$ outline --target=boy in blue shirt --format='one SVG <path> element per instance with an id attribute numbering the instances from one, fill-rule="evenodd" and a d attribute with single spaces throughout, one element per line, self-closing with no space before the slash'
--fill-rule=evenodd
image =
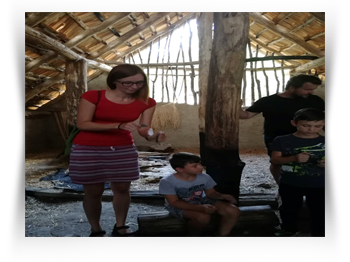
<path id="1" fill-rule="evenodd" d="M 283 136 L 276 137 L 272 145 L 272 153 L 271 162 L 277 165 L 281 165 L 279 189 L 279 193 L 281 197 L 282 203 L 279 209 L 282 222 L 281 227 L 285 235 L 292 235 L 297 232 L 298 213 L 302 206 L 304 195 L 306 198 L 306 203 L 310 211 L 311 221 L 311 236 L 325 236 L 325 137 L 318 134 L 325 125 L 325 113 L 320 110 L 312 108 L 307 108 L 296 111 L 294 118 L 290 123 L 298 129 L 295 133 Z"/>
<path id="2" fill-rule="evenodd" d="M 216 213 L 221 216 L 219 234 L 221 236 L 228 236 L 239 218 L 239 209 L 233 204 L 237 203 L 236 199 L 231 195 L 218 193 L 214 188 L 216 184 L 209 175 L 202 173 L 203 168 L 200 162 L 200 157 L 189 153 L 175 153 L 169 161 L 176 173 L 170 175 L 161 179 L 159 187 L 159 193 L 165 196 L 166 202 L 166 208 L 172 216 L 188 220 L 189 235 L 194 236 L 199 236 L 206 225 L 210 222 L 212 214 Z"/>

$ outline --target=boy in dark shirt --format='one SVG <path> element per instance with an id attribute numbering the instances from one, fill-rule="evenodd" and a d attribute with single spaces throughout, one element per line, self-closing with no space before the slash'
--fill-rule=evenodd
<path id="1" fill-rule="evenodd" d="M 270 148 L 275 137 L 294 133 L 296 130 L 295 126 L 291 125 L 290 122 L 297 111 L 303 108 L 315 108 L 325 111 L 325 103 L 323 99 L 313 94 L 314 92 L 322 82 L 318 77 L 310 75 L 305 75 L 301 74 L 290 78 L 286 85 L 284 92 L 264 97 L 258 100 L 251 106 L 244 111 L 241 110 L 240 115 L 240 119 L 248 119 L 262 113 L 264 120 L 264 140 L 267 150 L 268 155 L 271 157 L 272 148 Z M 270 171 L 278 185 L 279 179 L 280 166 L 271 163 Z"/>
<path id="2" fill-rule="evenodd" d="M 282 230 L 285 235 L 292 235 L 297 232 L 298 213 L 302 206 L 304 195 L 306 198 L 306 203 L 310 211 L 311 219 L 311 236 L 325 236 L 325 137 L 318 134 L 325 125 L 325 115 L 323 111 L 313 108 L 307 108 L 296 111 L 294 118 L 290 123 L 298 129 L 295 133 L 283 136 L 276 137 L 272 145 L 272 151 L 271 162 L 277 165 L 281 165 L 279 191 L 281 197 L 282 203 L 279 209 L 282 222 L 281 226 Z"/>

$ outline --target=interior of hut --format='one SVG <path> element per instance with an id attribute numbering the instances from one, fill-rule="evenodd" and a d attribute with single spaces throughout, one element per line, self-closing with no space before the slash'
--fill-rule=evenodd
<path id="1" fill-rule="evenodd" d="M 74 88 L 82 91 L 107 89 L 106 78 L 110 70 L 116 65 L 125 63 L 136 64 L 146 72 L 150 88 L 150 96 L 156 100 L 158 106 L 151 126 L 156 130 L 166 131 L 167 141 L 161 144 L 149 142 L 135 134 L 134 139 L 140 153 L 141 177 L 140 181 L 133 184 L 132 190 L 156 190 L 161 177 L 171 172 L 171 168 L 161 156 L 168 156 L 173 152 L 190 152 L 200 155 L 200 129 L 204 127 L 202 121 L 204 116 L 199 114 L 203 102 L 211 100 L 203 96 L 203 72 L 201 68 L 202 53 L 199 21 L 204 13 L 190 12 L 25 12 L 25 144 L 26 166 L 26 187 L 59 189 L 61 184 L 41 179 L 61 168 L 67 169 L 67 160 L 62 157 L 69 131 L 69 127 L 75 123 L 79 93 Z M 246 56 L 240 90 L 240 97 L 245 108 L 251 105 L 259 98 L 284 91 L 285 85 L 291 76 L 299 74 L 310 74 L 318 76 L 323 82 L 315 93 L 325 100 L 325 12 L 251 12 L 249 16 L 249 32 L 246 48 Z M 242 161 L 247 164 L 242 175 L 240 192 L 244 194 L 255 193 L 273 193 L 277 186 L 269 175 L 268 162 L 262 137 L 263 117 L 259 115 L 249 120 L 239 120 L 238 148 Z M 79 62 L 83 62 L 87 68 L 83 79 L 69 80 L 70 72 L 67 65 Z M 215 36 L 215 25 L 212 21 L 207 26 Z M 161 157 L 155 160 L 152 156 Z"/>

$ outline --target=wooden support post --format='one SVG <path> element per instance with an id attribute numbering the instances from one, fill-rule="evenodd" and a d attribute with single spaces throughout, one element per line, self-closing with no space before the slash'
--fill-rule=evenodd
<path id="1" fill-rule="evenodd" d="M 285 87 L 285 80 L 284 65 L 284 60 L 281 60 L 281 66 L 282 80 L 282 91 L 284 91 Z"/>
<path id="2" fill-rule="evenodd" d="M 167 94 L 167 98 L 169 103 L 171 102 L 170 99 L 170 95 L 168 85 L 169 67 L 167 67 L 166 75 L 165 86 Z M 174 31 L 172 30 L 169 35 L 168 48 L 167 47 L 168 51 L 168 63 L 170 63 L 170 50 L 171 38 Z"/>
<path id="3" fill-rule="evenodd" d="M 204 166 L 207 162 L 205 151 L 205 113 L 207 96 L 208 80 L 209 75 L 210 59 L 212 47 L 212 33 L 213 17 L 213 13 L 209 12 L 202 12 L 197 20 L 198 26 L 199 50 L 199 77 L 198 81 L 199 91 L 199 107 L 198 111 L 199 117 L 199 129 L 200 149 L 201 161 Z"/>
<path id="4" fill-rule="evenodd" d="M 243 12 L 233 13 L 219 12 L 214 14 L 215 31 L 211 56 L 210 67 L 208 81 L 208 89 L 206 107 L 205 128 L 206 140 L 206 153 L 208 161 L 206 168 L 207 172 L 217 183 L 217 189 L 219 192 L 231 194 L 239 200 L 239 189 L 241 174 L 245 164 L 240 160 L 238 149 L 239 119 L 241 86 L 246 53 L 246 48 L 249 30 L 249 14 Z"/>

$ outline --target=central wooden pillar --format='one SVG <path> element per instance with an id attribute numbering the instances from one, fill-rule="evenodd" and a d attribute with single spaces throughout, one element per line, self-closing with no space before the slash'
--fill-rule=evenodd
<path id="1" fill-rule="evenodd" d="M 214 13 L 214 36 L 211 55 L 209 71 L 205 118 L 205 147 L 206 171 L 217 183 L 217 190 L 222 193 L 232 194 L 238 201 L 239 197 L 239 189 L 241 174 L 245 164 L 240 160 L 238 151 L 239 119 L 239 105 L 244 65 L 246 57 L 246 47 L 248 39 L 249 27 L 249 13 L 222 13 Z"/>

